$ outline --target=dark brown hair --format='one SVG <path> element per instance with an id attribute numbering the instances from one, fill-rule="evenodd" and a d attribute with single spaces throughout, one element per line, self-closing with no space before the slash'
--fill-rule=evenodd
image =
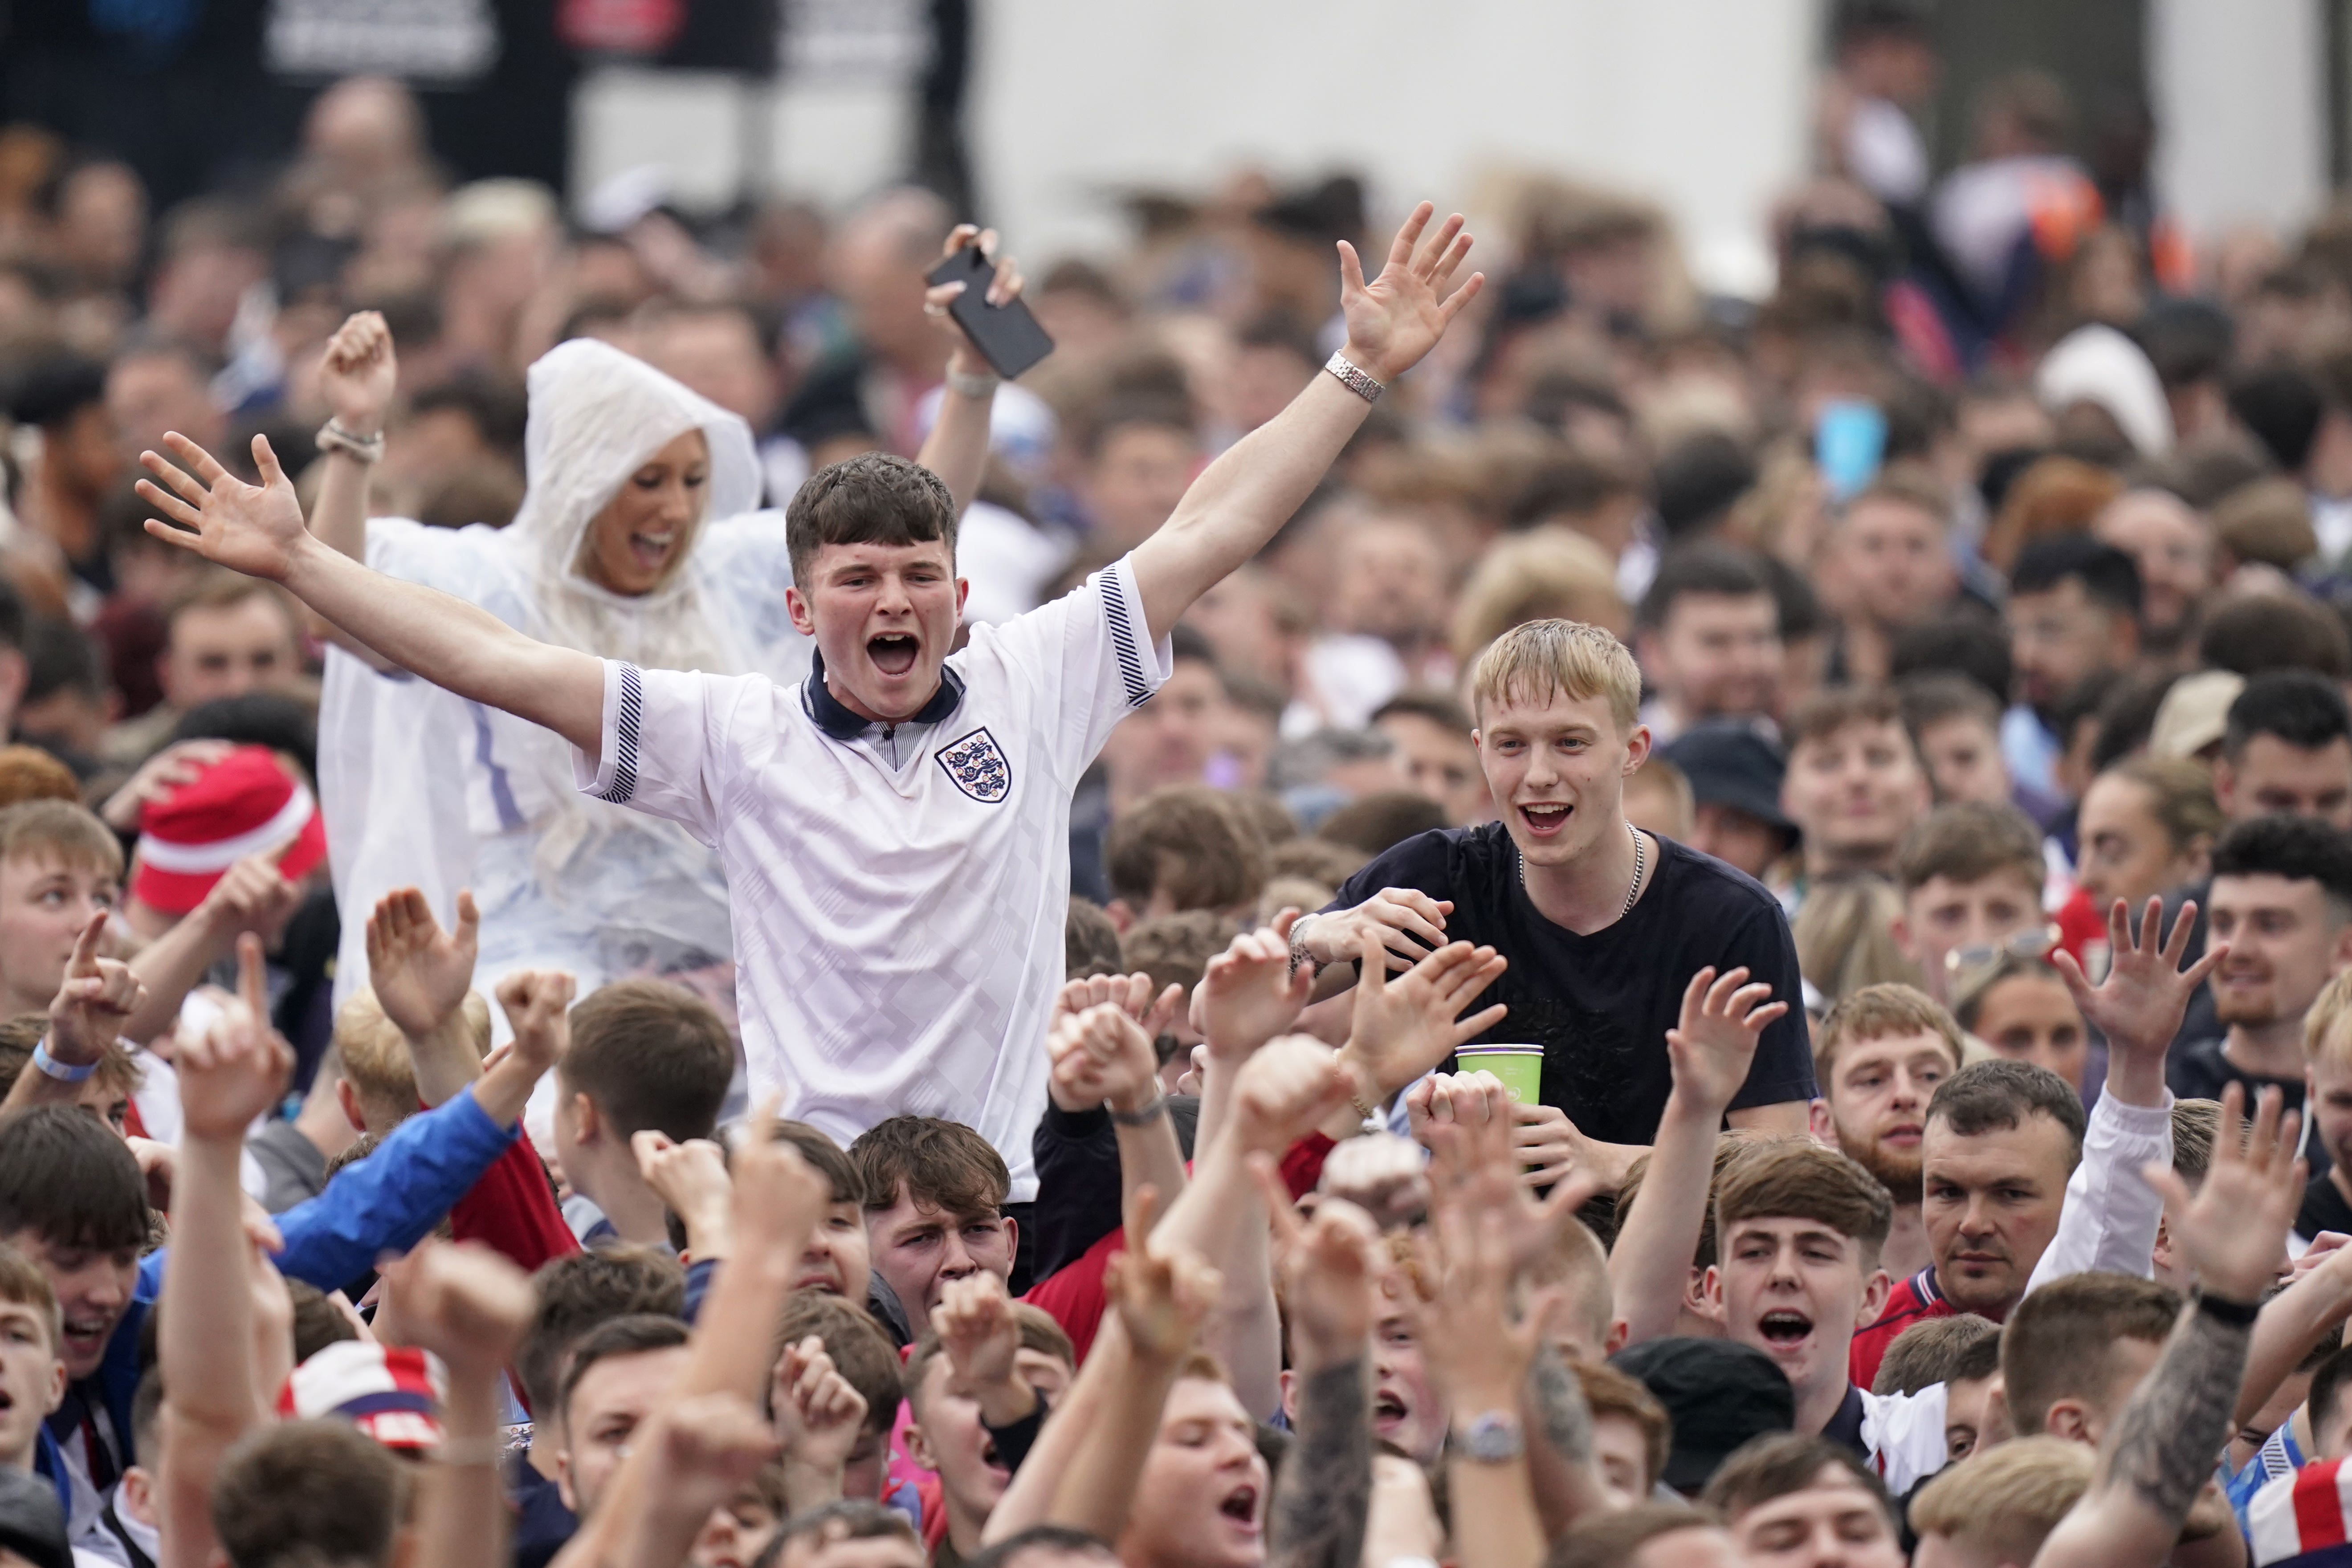
<path id="1" fill-rule="evenodd" d="M 722 1020 L 710 1005 L 678 985 L 641 979 L 615 982 L 592 993 L 570 1012 L 571 1043 L 556 1069 L 565 1092 L 585 1094 L 623 1141 L 643 1129 L 656 1129 L 677 1142 L 710 1137 L 733 1074 L 737 1051 Z"/>
<path id="2" fill-rule="evenodd" d="M 2014 1130 L 2033 1114 L 2047 1115 L 2068 1131 L 2070 1142 L 2069 1171 L 2079 1162 L 2086 1121 L 2079 1095 L 2064 1080 L 2045 1068 L 2017 1060 L 1999 1058 L 1970 1063 L 1937 1086 L 1927 1106 L 1927 1121 L 1944 1121 L 1960 1136 L 1977 1136 L 1990 1131 Z"/>
<path id="3" fill-rule="evenodd" d="M 847 1150 L 864 1185 L 864 1207 L 870 1213 L 894 1208 L 903 1195 L 956 1216 L 998 1218 L 1010 1189 L 1010 1174 L 1000 1153 L 971 1127 L 941 1118 L 901 1114 L 883 1121 L 859 1136 Z"/>
<path id="4" fill-rule="evenodd" d="M 2003 871 L 2017 871 L 2038 894 L 2045 871 L 2041 834 L 2030 818 L 2012 805 L 1969 801 L 1940 805 L 1911 826 L 1901 842 L 1896 859 L 1898 880 L 1906 895 L 1938 876 L 1960 882 L 1973 882 Z"/>
<path id="5" fill-rule="evenodd" d="M 687 1324 L 678 1318 L 650 1313 L 637 1313 L 604 1321 L 579 1340 L 562 1382 L 556 1414 L 568 1425 L 569 1408 L 585 1375 L 598 1362 L 684 1347 L 691 1337 Z"/>
<path id="6" fill-rule="evenodd" d="M 1894 1203 L 1885 1185 L 1848 1155 L 1800 1137 L 1763 1143 L 1731 1163 L 1716 1184 L 1717 1245 L 1740 1220 L 1762 1218 L 1801 1218 L 1823 1225 L 1859 1244 L 1864 1272 L 1874 1268 L 1891 1226 Z"/>
<path id="7" fill-rule="evenodd" d="M 1976 1314 L 1965 1313 L 1923 1320 L 1906 1329 L 1889 1344 L 1870 1391 L 1876 1394 L 1914 1394 L 1937 1384 L 1982 1379 L 2000 1368 L 2000 1327 Z"/>
<path id="8" fill-rule="evenodd" d="M 774 1358 L 780 1361 L 785 1349 L 812 1334 L 820 1337 L 837 1371 L 866 1401 L 865 1429 L 871 1434 L 887 1434 L 894 1424 L 901 1390 L 898 1353 L 890 1338 L 863 1307 L 823 1292 L 803 1290 L 793 1295 L 778 1321 Z M 771 1401 L 764 1413 L 772 1417 L 772 1382 L 763 1399 Z"/>
<path id="9" fill-rule="evenodd" d="M 1163 889 L 1175 910 L 1229 909 L 1254 901 L 1266 878 L 1265 848 L 1255 828 L 1220 792 L 1201 784 L 1177 784 L 1153 792 L 1111 823 L 1103 846 L 1104 868 L 1113 894 L 1139 911 Z"/>
<path id="10" fill-rule="evenodd" d="M 1834 1468 L 1877 1500 L 1892 1531 L 1898 1525 L 1895 1511 L 1883 1483 L 1853 1451 L 1822 1436 L 1778 1432 L 1753 1438 L 1727 1458 L 1706 1486 L 1700 1500 L 1730 1525 L 1753 1508 L 1817 1485 L 1824 1469 Z"/>
<path id="11" fill-rule="evenodd" d="M 2042 1432 L 2052 1405 L 2067 1396 L 2105 1401 L 2116 1376 L 2112 1350 L 2119 1339 L 2159 1343 L 2168 1338 L 2180 1311 L 2181 1298 L 2168 1286 L 2122 1274 L 2087 1271 L 2058 1279 L 2032 1292 L 2011 1311 L 2002 1335 L 2000 1364 L 2013 1430 L 2021 1436 Z"/>
<path id="12" fill-rule="evenodd" d="M 945 543 L 952 562 L 959 522 L 953 499 L 939 477 L 915 462 L 885 453 L 867 451 L 819 469 L 803 482 L 786 508 L 786 540 L 793 578 L 805 595 L 812 584 L 817 555 L 826 545 L 871 543 L 898 547 L 939 541 Z"/>
<path id="13" fill-rule="evenodd" d="M 1585 1401 L 1594 1417 L 1615 1415 L 1633 1422 L 1643 1432 L 1644 1449 L 1644 1489 L 1656 1485 L 1664 1476 L 1672 1447 L 1672 1424 L 1666 1409 L 1640 1380 L 1611 1365 L 1577 1363 L 1571 1368 L 1580 1384 Z"/>
<path id="14" fill-rule="evenodd" d="M 1598 1513 L 1582 1518 L 1553 1544 L 1543 1568 L 1622 1568 L 1636 1562 L 1639 1550 L 1655 1539 L 1686 1530 L 1721 1528 L 1713 1515 L 1686 1504 L 1649 1501 L 1615 1512 Z"/>
<path id="15" fill-rule="evenodd" d="M 543 1264 L 532 1276 L 537 1300 L 532 1323 L 515 1356 L 514 1365 L 522 1395 L 534 1415 L 544 1420 L 555 1415 L 564 1379 L 565 1363 L 574 1346 L 592 1330 L 614 1319 L 647 1315 L 682 1319 L 685 1304 L 685 1275 L 675 1258 L 648 1247 L 613 1246 L 572 1253 Z"/>
<path id="16" fill-rule="evenodd" d="M 400 1465 L 384 1447 L 343 1420 L 318 1419 L 263 1425 L 249 1433 L 224 1456 L 212 1487 L 211 1515 L 220 1546 L 234 1568 L 307 1568 L 319 1563 L 345 1568 L 389 1563 L 403 1510 L 404 1478 Z"/>

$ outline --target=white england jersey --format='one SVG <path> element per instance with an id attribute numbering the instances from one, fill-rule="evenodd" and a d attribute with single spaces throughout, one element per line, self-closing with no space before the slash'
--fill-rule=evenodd
<path id="1" fill-rule="evenodd" d="M 844 1143 L 894 1113 L 937 1114 L 975 1126 L 1005 1158 L 1016 1202 L 1034 1196 L 1030 1140 L 1046 1100 L 1045 1022 L 1065 972 L 1070 795 L 1113 726 L 1167 679 L 1168 647 L 1151 647 L 1129 560 L 1120 560 L 1060 600 L 972 634 L 946 661 L 940 695 L 914 720 L 887 731 L 852 717 L 824 689 L 822 666 L 804 685 L 780 685 L 761 674 L 722 677 L 607 662 L 600 766 L 574 752 L 583 792 L 677 822 L 718 851 L 730 899 L 741 1032 L 753 1095 L 781 1090 L 783 1115 L 811 1121 Z"/>

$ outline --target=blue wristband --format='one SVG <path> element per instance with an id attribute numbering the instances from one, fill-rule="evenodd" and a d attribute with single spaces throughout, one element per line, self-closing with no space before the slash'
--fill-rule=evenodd
<path id="1" fill-rule="evenodd" d="M 68 1084 L 79 1084 L 89 1079 L 96 1071 L 99 1064 L 95 1062 L 77 1067 L 61 1064 L 49 1055 L 45 1037 L 37 1047 L 31 1058 L 31 1065 L 51 1079 Z"/>

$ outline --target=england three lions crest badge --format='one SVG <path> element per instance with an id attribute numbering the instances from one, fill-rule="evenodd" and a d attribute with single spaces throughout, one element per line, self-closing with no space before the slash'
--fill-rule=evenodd
<path id="1" fill-rule="evenodd" d="M 985 804 L 1000 803 L 1008 795 L 1012 780 L 1009 762 L 985 726 L 949 742 L 938 754 L 938 762 L 962 794 Z"/>

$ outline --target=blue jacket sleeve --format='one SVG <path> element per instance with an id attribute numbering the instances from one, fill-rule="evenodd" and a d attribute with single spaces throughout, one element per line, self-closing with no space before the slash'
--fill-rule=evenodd
<path id="1" fill-rule="evenodd" d="M 319 1195 L 275 1216 L 285 1246 L 277 1261 L 281 1273 L 331 1291 L 371 1271 L 380 1253 L 406 1251 L 425 1237 L 511 1143 L 518 1130 L 499 1127 L 478 1106 L 470 1086 L 444 1104 L 404 1120 L 385 1137 L 373 1154 L 340 1171 Z"/>

